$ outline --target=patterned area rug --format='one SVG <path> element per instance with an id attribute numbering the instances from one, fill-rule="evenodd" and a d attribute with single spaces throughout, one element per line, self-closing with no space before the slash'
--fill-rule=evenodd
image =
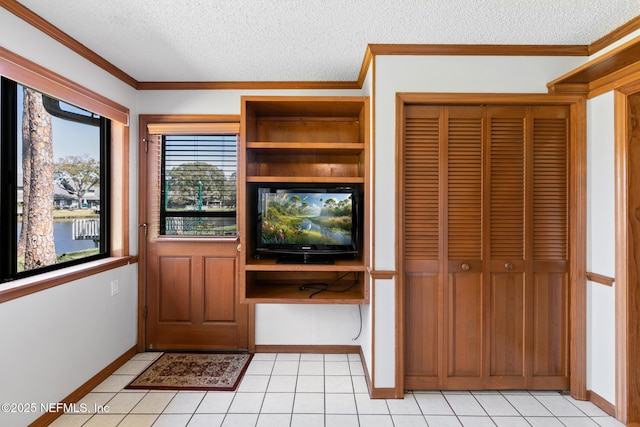
<path id="1" fill-rule="evenodd" d="M 234 391 L 242 378 L 254 354 L 216 353 L 164 353 L 153 363 L 127 386 L 126 389 L 181 390 Z"/>

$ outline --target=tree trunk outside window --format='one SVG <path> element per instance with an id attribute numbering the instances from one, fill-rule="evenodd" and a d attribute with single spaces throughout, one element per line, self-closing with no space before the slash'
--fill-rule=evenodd
<path id="1" fill-rule="evenodd" d="M 23 135 L 28 132 L 28 141 L 23 143 L 24 204 L 23 211 L 23 221 L 25 264 L 25 270 L 29 270 L 55 264 L 56 258 L 53 229 L 54 168 L 51 115 L 44 109 L 41 94 L 25 87 L 24 92 L 24 107 L 27 123 L 23 123 Z"/>

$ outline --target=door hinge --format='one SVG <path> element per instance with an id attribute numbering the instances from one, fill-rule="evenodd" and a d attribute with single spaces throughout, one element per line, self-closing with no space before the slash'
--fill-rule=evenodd
<path id="1" fill-rule="evenodd" d="M 143 227 L 144 229 L 144 234 L 146 238 L 147 235 L 147 231 L 148 227 L 147 223 L 143 223 L 138 225 L 140 226 L 138 227 Z"/>
<path id="2" fill-rule="evenodd" d="M 144 306 L 142 312 L 142 316 L 145 320 L 147 317 L 147 306 Z"/>
<path id="3" fill-rule="evenodd" d="M 148 140 L 145 138 L 143 138 L 142 141 L 145 145 L 145 153 L 149 152 L 148 151 Z"/>

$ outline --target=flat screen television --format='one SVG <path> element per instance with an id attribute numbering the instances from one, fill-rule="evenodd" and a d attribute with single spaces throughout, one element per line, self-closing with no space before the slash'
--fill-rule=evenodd
<path id="1" fill-rule="evenodd" d="M 358 188 L 337 187 L 309 188 L 303 189 L 297 188 L 261 187 L 257 189 L 257 208 L 256 257 L 267 255 L 278 256 L 278 262 L 289 263 L 331 263 L 334 259 L 357 255 L 359 251 L 358 223 L 360 203 Z"/>

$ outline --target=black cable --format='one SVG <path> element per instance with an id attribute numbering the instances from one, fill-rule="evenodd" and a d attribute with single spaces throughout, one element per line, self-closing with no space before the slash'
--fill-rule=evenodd
<path id="1" fill-rule="evenodd" d="M 362 314 L 361 305 L 358 305 L 359 314 L 360 324 L 359 330 L 357 335 L 355 336 L 357 337 L 352 338 L 352 341 L 356 341 L 360 336 L 362 331 L 363 323 Z"/>
<path id="2" fill-rule="evenodd" d="M 321 288 L 317 288 L 316 287 L 317 291 L 310 294 L 309 297 L 310 298 L 319 293 L 324 292 L 341 293 L 346 292 L 350 290 L 358 284 L 358 279 L 357 272 L 348 272 L 341 275 L 336 278 L 329 284 Z M 340 290 L 333 290 L 328 288 L 334 285 L 340 280 L 350 274 L 354 274 L 354 282 L 348 287 L 344 289 Z M 304 288 L 308 287 L 305 284 Z"/>

